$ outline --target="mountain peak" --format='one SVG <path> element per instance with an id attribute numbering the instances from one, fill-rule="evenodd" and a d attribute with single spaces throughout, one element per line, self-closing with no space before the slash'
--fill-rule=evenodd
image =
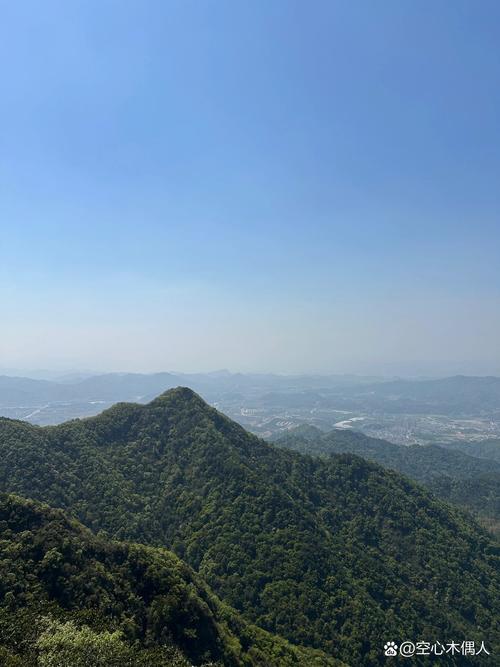
<path id="1" fill-rule="evenodd" d="M 179 386 L 174 388 L 169 389 L 162 393 L 150 402 L 148 405 L 153 406 L 172 403 L 178 404 L 179 403 L 196 403 L 201 406 L 209 407 L 208 403 L 205 402 L 203 398 L 190 388 L 185 386 Z"/>

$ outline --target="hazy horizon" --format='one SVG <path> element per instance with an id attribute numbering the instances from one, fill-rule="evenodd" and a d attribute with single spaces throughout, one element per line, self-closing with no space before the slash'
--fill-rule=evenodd
<path id="1" fill-rule="evenodd" d="M 433 363 L 421 364 L 416 363 L 394 364 L 385 364 L 361 366 L 357 370 L 339 369 L 329 371 L 321 370 L 313 370 L 297 372 L 282 370 L 248 370 L 221 368 L 191 369 L 167 368 L 153 368 L 149 369 L 135 368 L 102 368 L 52 367 L 54 368 L 0 366 L 0 376 L 17 377 L 23 377 L 35 379 L 56 380 L 73 376 L 87 377 L 110 374 L 138 374 L 149 375 L 166 373 L 180 376 L 199 375 L 213 375 L 225 373 L 231 374 L 291 376 L 338 376 L 371 377 L 385 379 L 399 378 L 410 379 L 436 379 L 454 376 L 481 377 L 493 376 L 500 377 L 500 368 L 493 365 L 486 365 L 482 367 L 475 364 L 460 363 L 452 364 L 448 363 L 440 364 Z"/>
<path id="2" fill-rule="evenodd" d="M 221 368 L 252 372 L 432 375 L 500 373 L 500 206 L 498 196 L 500 169 L 500 63 L 498 48 L 500 6 L 494 2 L 433 4 L 427 3 L 368 3 L 230 2 L 67 3 L 3 3 L 1 32 L 2 82 L 0 184 L 0 301 L 2 308 L 0 366 L 18 368 L 99 368 L 107 371 L 206 370 Z"/>

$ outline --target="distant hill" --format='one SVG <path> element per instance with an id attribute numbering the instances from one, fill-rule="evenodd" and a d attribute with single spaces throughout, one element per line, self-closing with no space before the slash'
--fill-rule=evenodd
<path id="1" fill-rule="evenodd" d="M 18 377 L 0 376 L 0 406 L 4 407 L 9 406 L 41 404 L 48 402 L 46 401 L 62 400 L 65 391 L 64 387 L 54 382 L 45 380 L 40 380 Z"/>
<path id="2" fill-rule="evenodd" d="M 453 414 L 480 414 L 500 411 L 500 377 L 478 377 L 461 375 L 441 379 L 427 380 L 397 380 L 367 385 L 360 392 L 356 392 L 358 398 L 368 400 L 368 405 L 377 406 L 383 399 L 386 410 L 394 412 Z"/>
<path id="3" fill-rule="evenodd" d="M 467 478 L 473 475 L 495 472 L 500 474 L 500 462 L 470 456 L 462 451 L 449 449 L 436 445 L 414 445 L 408 446 L 391 443 L 385 440 L 371 437 L 357 431 L 337 429 L 324 433 L 313 427 L 299 427 L 279 437 L 275 443 L 304 454 L 328 456 L 337 453 L 352 453 L 377 462 L 384 466 L 401 472 L 421 482 L 427 482 L 434 478 L 446 475 L 457 478 Z"/>
<path id="4" fill-rule="evenodd" d="M 438 415 L 441 422 L 453 432 L 452 419 L 480 418 L 470 432 L 486 435 L 490 421 L 497 422 L 500 418 L 500 378 L 459 376 L 435 380 L 384 380 L 380 378 L 344 375 L 316 376 L 312 375 L 296 376 L 265 374 L 244 374 L 219 371 L 212 373 L 181 374 L 168 372 L 151 374 L 131 373 L 111 373 L 86 377 L 72 375 L 53 381 L 16 377 L 0 376 L 0 416 L 23 419 L 39 424 L 56 424 L 75 418 L 93 415 L 117 402 L 147 402 L 168 389 L 184 384 L 202 395 L 208 402 L 221 406 L 236 419 L 255 432 L 266 434 L 280 430 L 280 423 L 287 420 L 288 414 L 296 425 L 314 413 L 316 425 L 331 429 L 337 419 L 345 419 L 353 414 L 362 415 L 373 429 L 380 428 L 380 421 L 387 427 L 394 428 L 394 423 L 410 415 L 423 416 Z M 430 424 L 431 439 L 447 431 L 436 431 L 432 420 L 421 425 L 427 439 Z M 457 423 L 456 428 L 465 427 Z"/>
<path id="5" fill-rule="evenodd" d="M 276 445 L 306 454 L 326 457 L 341 453 L 352 453 L 380 464 L 387 468 L 398 471 L 424 484 L 443 499 L 459 504 L 472 511 L 483 519 L 490 529 L 497 530 L 500 526 L 500 461 L 484 459 L 469 455 L 452 446 L 422 445 L 403 446 L 367 436 L 357 431 L 335 429 L 325 434 L 316 428 L 304 425 L 289 432 L 276 440 Z M 497 451 L 493 441 L 483 447 L 478 443 L 478 450 L 484 453 Z M 465 447 L 466 451 L 476 452 L 476 447 Z"/>
<path id="6" fill-rule="evenodd" d="M 482 458 L 498 462 L 500 462 L 500 439 L 496 438 L 482 440 L 469 442 L 467 441 L 457 441 L 441 444 L 442 447 L 452 450 L 460 451 L 471 456 Z"/>
<path id="7" fill-rule="evenodd" d="M 290 646 L 284 641 L 246 623 L 232 610 L 221 603 L 189 568 L 170 552 L 141 545 L 113 542 L 95 535 L 59 510 L 14 496 L 0 495 L 0 664 L 31 666 L 38 664 L 71 667 L 78 665 L 128 665 L 136 667 L 182 667 L 214 661 L 231 667 L 276 665 L 283 666 L 324 666 L 338 664 L 324 655 Z"/>
<path id="8" fill-rule="evenodd" d="M 301 645 L 318 648 L 351 665 L 367 667 L 385 664 L 382 647 L 384 638 L 399 639 L 416 638 L 485 640 L 497 652 L 500 589 L 496 544 L 467 515 L 436 500 L 411 480 L 353 455 L 337 455 L 324 460 L 273 447 L 251 435 L 212 408 L 188 389 L 173 389 L 146 405 L 119 404 L 94 418 L 43 428 L 5 419 L 0 420 L 0 487 L 5 491 L 28 495 L 66 509 L 91 529 L 106 531 L 111 537 L 171 548 L 201 575 L 214 591 L 250 622 Z M 467 659 L 460 655 L 460 665 L 478 664 Z"/>
<path id="9" fill-rule="evenodd" d="M 237 392 L 242 390 L 246 391 L 257 388 L 264 392 L 268 390 L 277 390 L 286 391 L 288 396 L 295 391 L 309 391 L 313 388 L 347 388 L 368 384 L 373 385 L 376 378 L 368 378 L 353 376 L 284 376 L 269 374 L 245 374 L 220 371 L 212 373 L 179 374 L 166 372 L 148 374 L 136 373 L 112 373 L 83 376 L 72 374 L 54 380 L 38 379 L 0 375 L 0 405 L 17 405 L 21 401 L 27 401 L 31 404 L 62 400 L 70 401 L 99 399 L 112 401 L 129 400 L 135 397 L 153 397 L 169 389 L 183 383 L 204 392 L 217 391 Z"/>
<path id="10" fill-rule="evenodd" d="M 179 378 L 169 373 L 161 373 L 148 375 L 142 374 L 116 374 L 110 374 L 93 376 L 76 382 L 58 382 L 15 377 L 0 376 L 0 406 L 9 406 L 23 404 L 34 405 L 57 401 L 81 401 L 98 399 L 108 401 L 130 400 L 135 398 L 153 396 L 179 384 Z"/>
<path id="11" fill-rule="evenodd" d="M 367 412 L 374 414 L 414 414 L 418 415 L 433 414 L 446 415 L 452 417 L 500 414 L 500 377 L 455 376 L 440 379 L 400 379 L 371 382 L 355 382 L 336 385 L 325 383 L 312 386 L 297 386 L 293 391 L 285 392 L 273 388 L 267 393 L 262 392 L 259 401 L 260 405 L 286 406 L 291 408 L 303 406 Z"/>

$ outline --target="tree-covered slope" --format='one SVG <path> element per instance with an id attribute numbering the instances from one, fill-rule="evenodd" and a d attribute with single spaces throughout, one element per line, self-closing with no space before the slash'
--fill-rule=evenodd
<path id="1" fill-rule="evenodd" d="M 121 404 L 95 418 L 43 429 L 0 419 L 0 483 L 5 490 L 32 496 L 69 510 L 93 530 L 105 529 L 114 537 L 168 546 L 200 572 L 213 590 L 257 625 L 298 643 L 320 648 L 352 665 L 383 665 L 383 639 L 483 639 L 491 646 L 497 643 L 500 593 L 498 562 L 492 542 L 472 520 L 438 501 L 406 478 L 352 455 L 335 456 L 326 461 L 269 446 L 214 410 L 189 390 L 177 388 L 145 406 Z"/>
<path id="2" fill-rule="evenodd" d="M 398 471 L 423 484 L 442 499 L 464 507 L 474 514 L 493 532 L 497 533 L 500 525 L 500 462 L 470 455 L 475 451 L 471 445 L 468 450 L 435 445 L 422 445 L 403 446 L 380 439 L 370 437 L 360 432 L 339 429 L 324 433 L 313 427 L 303 425 L 280 437 L 276 442 L 278 446 L 314 456 L 326 457 L 341 453 L 352 453 L 380 464 L 387 468 Z M 482 449 L 478 442 L 479 452 L 490 451 L 493 445 Z"/>
<path id="3" fill-rule="evenodd" d="M 480 523 L 496 536 L 500 538 L 500 474 L 495 472 L 471 476 L 467 478 L 455 478 L 447 476 L 437 477 L 429 481 L 427 487 L 440 498 L 456 505 L 464 507 L 477 517 Z"/>
<path id="4" fill-rule="evenodd" d="M 65 667 L 83 664 L 92 666 L 125 665 L 151 667 L 173 665 L 184 667 L 213 661 L 229 667 L 260 665 L 326 666 L 335 663 L 323 655 L 291 646 L 284 641 L 246 623 L 232 610 L 221 603 L 189 568 L 168 550 L 137 544 L 114 542 L 95 535 L 74 520 L 69 520 L 62 511 L 16 496 L 0 494 L 0 665 L 3 657 L 26 666 L 56 664 Z"/>
<path id="5" fill-rule="evenodd" d="M 440 445 L 448 449 L 463 451 L 462 452 L 471 456 L 492 460 L 500 463 L 500 439 L 496 438 L 490 438 L 480 441 L 456 441 Z"/>
<path id="6" fill-rule="evenodd" d="M 452 450 L 436 445 L 415 445 L 407 446 L 395 444 L 381 439 L 371 437 L 356 431 L 336 429 L 326 433 L 310 427 L 299 427 L 277 439 L 276 444 L 303 453 L 317 456 L 344 453 L 352 453 L 377 462 L 384 466 L 397 470 L 421 482 L 427 483 L 434 478 L 446 475 L 451 477 L 464 479 L 472 476 L 495 472 L 500 474 L 500 462 L 477 457 L 458 450 Z"/>

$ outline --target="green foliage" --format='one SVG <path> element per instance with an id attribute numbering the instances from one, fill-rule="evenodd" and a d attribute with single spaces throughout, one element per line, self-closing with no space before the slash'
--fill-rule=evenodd
<path id="1" fill-rule="evenodd" d="M 464 479 L 448 477 L 440 477 L 430 481 L 426 486 L 442 499 L 459 506 L 463 506 L 476 515 L 481 524 L 491 532 L 500 538 L 500 473 L 492 472 L 488 474 L 477 475 Z"/>
<path id="2" fill-rule="evenodd" d="M 487 459 L 493 461 L 500 462 L 500 439 L 496 438 L 490 438 L 479 441 L 465 441 L 461 440 L 443 444 L 440 446 L 453 450 L 458 450 L 470 456 Z"/>
<path id="3" fill-rule="evenodd" d="M 105 631 L 97 632 L 86 626 L 78 627 L 71 621 L 63 623 L 51 619 L 47 619 L 46 629 L 39 636 L 35 645 L 38 652 L 38 667 L 151 667 L 155 666 L 182 667 L 187 667 L 191 665 L 179 650 L 173 647 L 167 648 L 139 649 L 125 642 L 122 635 L 119 631 L 111 632 Z M 216 667 L 216 662 L 205 663 L 204 667 Z"/>
<path id="4" fill-rule="evenodd" d="M 494 533 L 499 533 L 500 519 L 500 462 L 494 460 L 499 441 L 489 440 L 482 443 L 463 443 L 455 446 L 449 445 L 403 446 L 367 436 L 359 432 L 334 430 L 326 434 L 308 425 L 299 427 L 279 438 L 275 443 L 279 446 L 306 454 L 329 458 L 332 454 L 345 453 L 352 453 L 378 463 L 389 469 L 396 470 L 423 484 L 442 499 L 465 508 L 471 512 Z M 491 461 L 481 458 L 486 454 L 493 455 Z"/>
<path id="5" fill-rule="evenodd" d="M 121 404 L 92 419 L 42 429 L 0 419 L 0 482 L 6 491 L 29 495 L 64 508 L 95 531 L 104 531 L 114 537 L 171 548 L 203 577 L 217 594 L 254 624 L 297 643 L 322 650 L 351 665 L 368 666 L 385 664 L 381 649 L 384 639 L 458 639 L 483 640 L 499 649 L 497 645 L 500 592 L 498 556 L 490 539 L 467 515 L 440 502 L 410 480 L 350 454 L 325 460 L 304 456 L 265 444 L 208 406 L 189 390 L 181 389 L 168 392 L 147 406 Z M 247 641 L 234 616 L 224 622 L 247 656 L 261 660 L 260 664 L 279 665 L 284 648 L 268 639 L 256 646 L 257 631 Z M 54 544 L 58 553 L 50 552 L 42 567 L 48 592 L 59 591 L 56 572 L 68 562 L 68 555 Z M 167 613 L 162 597 L 148 606 L 147 636 L 159 637 Z M 183 638 L 185 598 L 173 607 L 183 617 L 175 641 Z M 120 618 L 129 617 L 134 595 L 120 602 Z M 155 578 L 138 596 L 146 600 L 162 581 Z M 87 595 L 67 597 L 83 605 Z M 111 594 L 105 586 L 106 595 L 95 596 L 95 605 Z"/>
<path id="6" fill-rule="evenodd" d="M 120 667 L 133 664 L 130 654 L 130 650 L 122 640 L 121 635 L 118 631 L 111 633 L 107 631 L 101 632 L 96 632 L 85 626 L 78 628 L 71 622 L 62 623 L 55 621 L 49 621 L 46 629 L 38 638 L 36 645 L 39 652 L 38 663 L 40 667 L 87 667 L 91 665 L 95 667 Z"/>
<path id="7" fill-rule="evenodd" d="M 0 664 L 3 667 L 25 667 L 25 663 L 19 656 L 15 655 L 2 646 L 0 646 Z"/>
<path id="8" fill-rule="evenodd" d="M 316 429 L 312 430 L 299 427 L 278 439 L 275 444 L 306 454 L 317 456 L 328 456 L 341 453 L 351 453 L 377 462 L 384 466 L 401 472 L 420 482 L 427 483 L 437 477 L 447 476 L 459 479 L 492 472 L 500 472 L 500 463 L 470 456 L 460 451 L 452 451 L 436 445 L 419 445 L 403 446 L 367 436 L 359 432 L 339 429 L 324 433 Z"/>
<path id="9" fill-rule="evenodd" d="M 266 665 L 268 655 L 276 655 L 275 664 L 280 666 L 317 664 L 324 667 L 335 664 L 325 656 L 293 647 L 284 641 L 249 625 L 216 598 L 192 571 L 173 554 L 164 549 L 135 544 L 117 543 L 96 536 L 60 511 L 12 495 L 0 497 L 0 644 L 9 655 L 43 667 L 73 667 L 156 666 L 219 663 L 232 667 Z"/>

